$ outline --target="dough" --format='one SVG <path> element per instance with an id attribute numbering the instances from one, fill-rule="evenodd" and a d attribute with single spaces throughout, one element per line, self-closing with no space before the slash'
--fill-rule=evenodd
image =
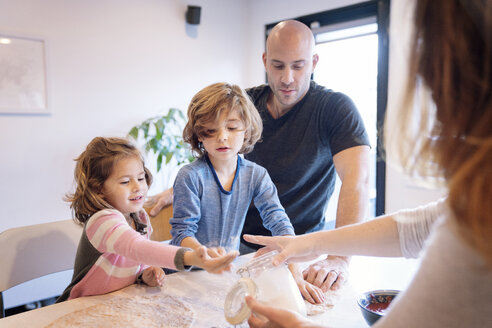
<path id="1" fill-rule="evenodd" d="M 192 309 L 189 305 L 178 298 L 173 296 L 162 294 L 156 295 L 128 297 L 117 297 L 108 301 L 97 304 L 84 309 L 73 312 L 59 318 L 45 328 L 85 327 L 102 328 L 116 327 L 177 328 L 184 328 L 192 326 L 194 319 L 194 313 Z"/>

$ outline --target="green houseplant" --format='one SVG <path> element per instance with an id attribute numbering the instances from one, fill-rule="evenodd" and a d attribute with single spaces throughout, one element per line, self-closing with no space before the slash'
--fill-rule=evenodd
<path id="1" fill-rule="evenodd" d="M 156 161 L 157 173 L 162 169 L 163 160 L 166 165 L 174 158 L 178 166 L 192 162 L 194 159 L 191 149 L 182 139 L 182 132 L 186 123 L 186 119 L 183 113 L 178 109 L 174 108 L 170 108 L 166 114 L 150 118 L 131 128 L 128 135 L 137 141 L 144 140 L 144 148 L 146 153 L 154 153 L 156 156 Z"/>

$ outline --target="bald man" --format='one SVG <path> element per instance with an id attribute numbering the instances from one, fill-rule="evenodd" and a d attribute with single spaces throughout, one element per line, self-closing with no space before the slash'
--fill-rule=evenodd
<path id="1" fill-rule="evenodd" d="M 336 228 L 361 221 L 364 217 L 368 201 L 369 177 L 369 143 L 363 122 L 353 102 L 346 95 L 324 88 L 310 79 L 318 61 L 318 55 L 314 53 L 315 42 L 311 30 L 299 21 L 289 20 L 277 24 L 269 34 L 263 60 L 269 84 L 247 90 L 262 117 L 264 126 L 262 141 L 245 157 L 266 168 L 278 189 L 280 199 L 298 235 L 324 229 L 326 206 L 333 192 L 337 173 L 342 183 L 337 206 Z M 324 290 L 339 288 L 348 276 L 348 258 L 328 255 L 326 258 L 312 265 L 303 272 L 304 280 Z M 253 205 L 247 215 L 243 233 L 251 234 L 270 235 L 269 231 L 264 228 L 257 210 Z M 242 240 L 241 252 L 245 253 L 258 248 Z"/>

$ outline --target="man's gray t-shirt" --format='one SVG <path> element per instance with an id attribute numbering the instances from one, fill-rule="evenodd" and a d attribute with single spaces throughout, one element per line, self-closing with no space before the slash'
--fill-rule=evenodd
<path id="1" fill-rule="evenodd" d="M 345 95 L 325 88 L 312 81 L 305 97 L 288 112 L 275 120 L 268 111 L 266 106 L 270 89 L 267 84 L 247 90 L 262 118 L 264 127 L 261 142 L 257 143 L 253 151 L 244 157 L 266 168 L 277 188 L 280 200 L 293 224 L 297 235 L 322 229 L 324 225 L 324 215 L 328 201 L 333 192 L 336 176 L 333 160 L 333 156 L 339 152 L 352 147 L 369 144 L 368 137 L 361 117 L 351 99 Z M 248 212 L 242 233 L 270 235 L 269 231 L 263 228 L 258 212 L 252 204 Z"/>

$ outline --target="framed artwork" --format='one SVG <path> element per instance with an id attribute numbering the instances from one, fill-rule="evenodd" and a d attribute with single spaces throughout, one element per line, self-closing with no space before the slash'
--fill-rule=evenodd
<path id="1" fill-rule="evenodd" d="M 0 113 L 13 114 L 48 114 L 46 79 L 45 41 L 40 39 L 5 35 L 0 33 Z"/>

